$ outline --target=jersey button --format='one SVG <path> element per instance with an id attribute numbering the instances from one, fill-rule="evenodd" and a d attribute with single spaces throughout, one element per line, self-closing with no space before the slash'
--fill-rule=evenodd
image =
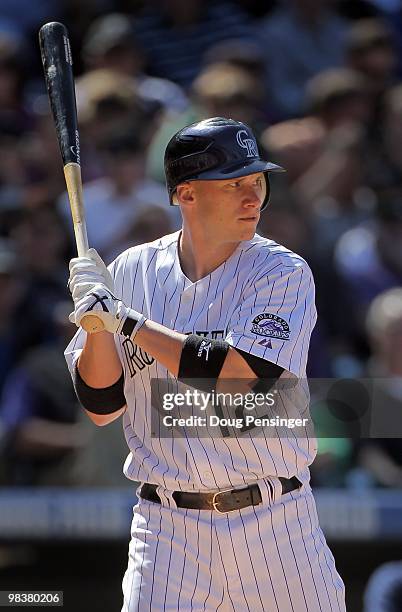
<path id="1" fill-rule="evenodd" d="M 211 472 L 210 471 L 206 471 L 205 473 L 204 471 L 204 477 L 207 479 L 212 479 L 212 475 L 213 476 Z"/>

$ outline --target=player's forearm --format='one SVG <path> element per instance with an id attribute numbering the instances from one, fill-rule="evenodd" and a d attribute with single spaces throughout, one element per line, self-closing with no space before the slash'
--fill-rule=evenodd
<path id="1" fill-rule="evenodd" d="M 99 389 L 105 388 L 114 384 L 120 377 L 122 373 L 122 366 L 116 348 L 113 335 L 108 332 L 101 332 L 94 334 L 88 334 L 83 350 L 78 361 L 78 369 L 81 377 L 88 386 Z"/>
<path id="2" fill-rule="evenodd" d="M 172 330 L 148 319 L 140 328 L 135 337 L 135 343 L 168 369 L 171 374 L 177 377 L 182 356 L 183 345 L 187 337 L 187 335 Z M 220 378 L 232 379 L 245 378 L 255 378 L 254 374 L 242 357 L 234 349 L 230 348 L 225 360 L 220 374 Z"/>
<path id="3" fill-rule="evenodd" d="M 134 342 L 161 364 L 167 368 L 172 375 L 177 376 L 179 371 L 179 367 L 182 350 L 184 342 L 187 336 L 185 334 L 177 332 L 148 319 L 141 327 L 135 336 Z"/>

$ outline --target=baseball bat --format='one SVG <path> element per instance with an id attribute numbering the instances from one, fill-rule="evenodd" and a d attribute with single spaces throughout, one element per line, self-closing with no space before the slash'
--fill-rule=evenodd
<path id="1" fill-rule="evenodd" d="M 84 256 L 88 248 L 88 242 L 83 199 L 80 158 L 80 148 L 77 115 L 71 48 L 66 27 L 58 22 L 51 22 L 42 26 L 39 32 L 39 43 L 47 90 L 63 163 L 64 173 L 70 205 L 78 256 Z M 102 320 L 95 315 L 85 315 L 80 324 L 87 333 L 93 333 L 105 329 Z"/>

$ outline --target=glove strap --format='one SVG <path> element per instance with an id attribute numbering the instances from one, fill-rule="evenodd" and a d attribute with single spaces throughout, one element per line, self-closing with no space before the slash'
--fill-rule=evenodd
<path id="1" fill-rule="evenodd" d="M 120 334 L 134 339 L 134 338 L 138 331 L 147 319 L 144 315 L 132 309 L 127 308 L 126 317 L 123 322 L 121 327 L 116 332 Z"/>

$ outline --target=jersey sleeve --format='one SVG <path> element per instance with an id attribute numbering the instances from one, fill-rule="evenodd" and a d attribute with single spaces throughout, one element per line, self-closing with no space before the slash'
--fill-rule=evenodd
<path id="1" fill-rule="evenodd" d="M 66 348 L 64 354 L 70 374 L 72 374 L 76 363 L 82 351 L 85 341 L 86 337 L 86 333 L 81 327 L 76 333 Z"/>
<path id="2" fill-rule="evenodd" d="M 305 262 L 301 262 L 289 268 L 281 266 L 272 273 L 261 275 L 248 286 L 230 320 L 226 338 L 230 345 L 276 364 L 300 378 L 306 375 L 306 367 L 310 337 L 316 321 L 315 294 L 313 277 L 310 269 Z"/>

